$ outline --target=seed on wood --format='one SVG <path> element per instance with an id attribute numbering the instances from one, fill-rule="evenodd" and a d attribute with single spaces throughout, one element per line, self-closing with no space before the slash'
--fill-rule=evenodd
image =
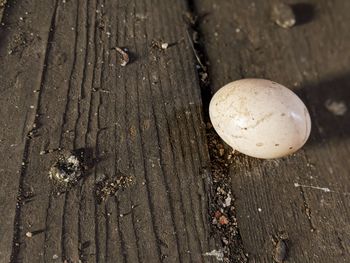
<path id="1" fill-rule="evenodd" d="M 285 241 L 281 239 L 276 243 L 276 245 L 274 255 L 274 260 L 279 263 L 281 263 L 286 259 L 287 255 L 287 246 Z"/>
<path id="2" fill-rule="evenodd" d="M 125 66 L 129 63 L 129 56 L 127 52 L 122 49 L 118 47 L 113 48 L 120 54 L 122 58 L 121 59 L 121 63 L 120 65 L 124 67 Z"/>

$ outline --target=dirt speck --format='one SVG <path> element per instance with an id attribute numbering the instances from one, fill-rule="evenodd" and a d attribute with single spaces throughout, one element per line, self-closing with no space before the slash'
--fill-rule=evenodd
<path id="1" fill-rule="evenodd" d="M 328 99 L 324 104 L 327 110 L 337 116 L 344 116 L 347 111 L 347 107 L 344 101 L 337 101 L 330 99 Z"/>
<path id="2" fill-rule="evenodd" d="M 101 202 L 105 200 L 110 196 L 112 196 L 116 195 L 119 190 L 123 190 L 135 184 L 135 178 L 134 176 L 130 176 L 124 175 L 122 174 L 115 178 L 108 178 L 106 177 L 101 179 L 97 181 L 96 188 L 96 195 L 98 202 Z"/>

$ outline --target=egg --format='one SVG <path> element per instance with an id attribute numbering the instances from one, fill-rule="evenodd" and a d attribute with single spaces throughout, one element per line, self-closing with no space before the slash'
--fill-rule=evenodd
<path id="1" fill-rule="evenodd" d="M 209 109 L 209 113 L 212 124 L 219 136 L 229 145 L 235 150 L 252 157 L 267 159 L 277 158 L 289 155 L 295 152 L 303 146 L 309 137 L 311 129 L 311 121 L 309 113 L 306 107 L 299 97 L 289 89 L 273 81 L 262 79 L 242 79 L 228 84 L 217 91 L 210 102 Z"/>

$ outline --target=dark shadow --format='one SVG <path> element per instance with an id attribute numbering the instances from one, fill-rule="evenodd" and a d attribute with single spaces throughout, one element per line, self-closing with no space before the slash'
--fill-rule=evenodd
<path id="1" fill-rule="evenodd" d="M 31 232 L 33 236 L 37 235 L 41 233 L 43 233 L 47 230 L 45 229 L 41 229 L 39 230 L 33 231 Z"/>
<path id="2" fill-rule="evenodd" d="M 127 48 L 122 48 L 125 50 L 126 50 L 129 56 L 129 60 L 128 64 L 130 64 L 138 60 L 139 58 L 139 57 L 135 52 L 131 51 Z"/>
<path id="3" fill-rule="evenodd" d="M 291 5 L 291 6 L 296 19 L 296 25 L 300 25 L 305 24 L 311 22 L 315 15 L 315 9 L 313 5 L 312 4 L 304 3 L 299 3 Z"/>
<path id="4" fill-rule="evenodd" d="M 91 148 L 80 148 L 72 151 L 73 153 L 85 167 L 87 169 L 89 169 L 93 167 L 97 164 L 98 160 L 93 156 L 93 149 Z"/>
<path id="5" fill-rule="evenodd" d="M 314 83 L 302 86 L 301 90 L 296 92 L 304 102 L 309 110 L 312 121 L 312 127 L 310 139 L 308 143 L 314 144 L 318 144 L 330 139 L 343 139 L 350 136 L 350 75 L 345 74 L 345 75 L 323 80 L 318 83 Z M 325 105 L 327 101 L 338 103 L 341 102 L 347 106 L 348 110 L 342 115 L 337 115 L 328 110 Z"/>
<path id="6" fill-rule="evenodd" d="M 91 246 L 91 241 L 87 240 L 89 241 L 86 241 L 81 244 L 81 248 L 79 249 L 83 250 L 86 249 Z"/>

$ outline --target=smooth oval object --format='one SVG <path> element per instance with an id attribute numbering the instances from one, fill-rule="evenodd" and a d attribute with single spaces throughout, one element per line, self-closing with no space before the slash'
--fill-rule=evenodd
<path id="1" fill-rule="evenodd" d="M 306 107 L 296 94 L 287 88 L 273 81 L 262 79 L 243 79 L 227 84 L 215 93 L 210 103 L 209 110 L 210 117 L 213 127 L 222 139 L 235 150 L 247 155 L 258 158 L 269 159 L 282 157 L 293 153 L 302 147 L 308 139 L 311 129 L 311 121 L 309 113 Z"/>

